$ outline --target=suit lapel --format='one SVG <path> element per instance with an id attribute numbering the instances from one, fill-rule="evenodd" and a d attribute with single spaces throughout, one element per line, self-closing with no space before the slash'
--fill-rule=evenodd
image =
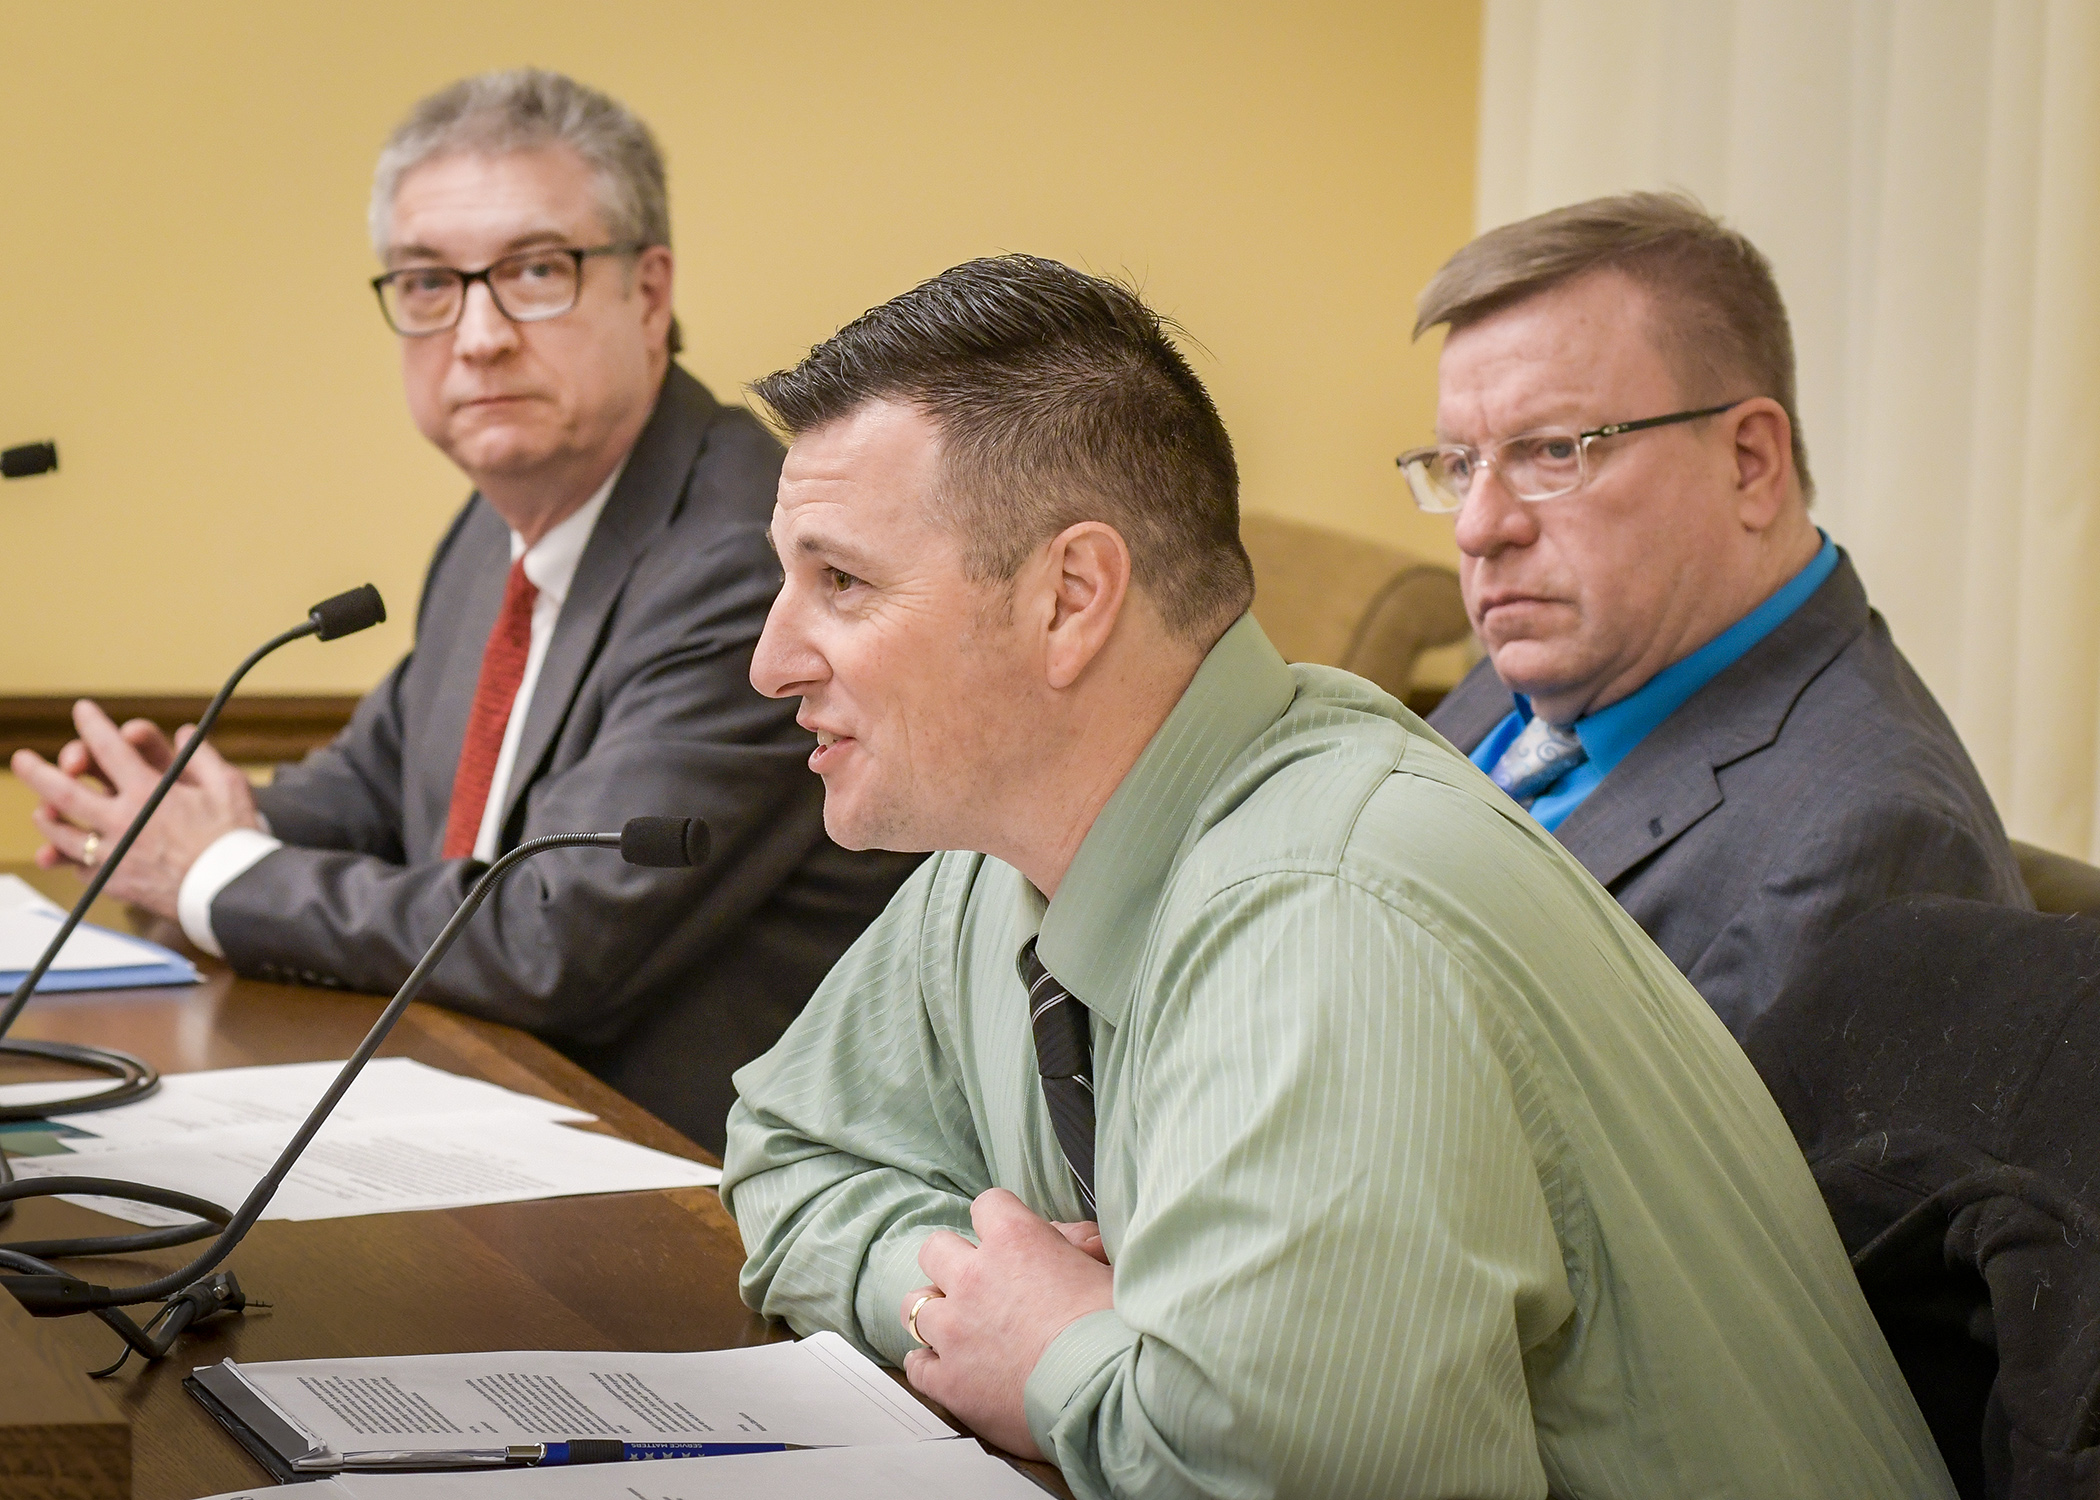
<path id="1" fill-rule="evenodd" d="M 502 824 L 505 848 L 520 804 L 565 722 L 602 639 L 607 622 L 637 562 L 675 514 L 719 406 L 701 384 L 675 364 L 670 367 L 656 407 L 592 533 L 564 601 L 535 688 L 506 793 Z"/>
<path id="2" fill-rule="evenodd" d="M 1555 831 L 1558 839 L 1606 887 L 1637 864 L 1661 851 L 1724 801 L 1716 771 L 1775 742 L 1798 696 L 1860 632 L 1869 620 L 1864 591 L 1848 558 L 1842 554 L 1834 574 L 1787 620 L 1693 696 L 1635 747 Z"/>

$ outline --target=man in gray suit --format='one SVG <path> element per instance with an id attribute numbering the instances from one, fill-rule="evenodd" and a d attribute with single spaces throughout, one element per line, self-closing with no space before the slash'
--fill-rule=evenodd
<path id="1" fill-rule="evenodd" d="M 388 142 L 376 173 L 372 220 L 381 308 L 400 339 L 409 407 L 421 431 L 470 477 L 476 490 L 436 550 L 417 620 L 415 651 L 362 703 L 342 736 L 259 791 L 205 746 L 108 889 L 179 922 L 195 944 L 260 977 L 378 991 L 396 988 L 490 859 L 528 838 L 556 831 L 617 828 L 630 814 L 700 816 L 711 826 L 715 851 L 703 870 L 648 871 L 593 854 L 540 859 L 508 880 L 437 971 L 431 993 L 456 1008 L 532 1029 L 702 1143 L 720 1149 L 734 1069 L 766 1049 L 913 865 L 903 856 L 843 852 L 823 833 L 821 786 L 805 767 L 814 739 L 748 685 L 749 661 L 779 579 L 766 537 L 782 456 L 776 441 L 744 410 L 725 408 L 679 366 L 663 167 L 647 128 L 620 104 L 556 74 L 523 70 L 466 80 L 422 102 Z M 58 766 L 18 755 L 14 768 L 42 797 L 43 863 L 93 864 L 142 800 L 171 748 L 149 723 L 118 727 L 87 703 Z"/>
<path id="2" fill-rule="evenodd" d="M 2001 821 L 1950 723 L 1895 646 L 1847 557 L 1809 518 L 1812 484 L 1797 416 L 1790 326 L 1768 263 L 1751 244 L 1682 195 L 1636 194 L 1578 204 L 1489 232 L 1457 252 L 1421 295 L 1416 332 L 1448 328 L 1439 368 L 1438 442 L 1399 460 L 1418 505 L 1455 515 L 1465 605 L 1487 654 L 1429 720 L 1534 815 L 1620 900 L 1738 1036 L 1847 918 L 1902 894 L 1940 893 L 2029 906 Z"/>

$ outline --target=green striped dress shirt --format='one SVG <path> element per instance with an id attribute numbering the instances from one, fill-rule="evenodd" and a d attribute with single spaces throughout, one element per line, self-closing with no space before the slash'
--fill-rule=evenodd
<path id="1" fill-rule="evenodd" d="M 934 1228 L 969 1232 L 971 1198 L 1002 1185 L 1054 1220 L 1085 1216 L 1041 1097 L 1017 953 L 1026 941 L 1093 1014 L 1099 1225 L 1114 1266 L 1114 1308 L 1078 1319 L 1053 1341 L 1026 1383 L 1026 1414 L 1037 1441 L 1081 1496 L 1760 1497 L 1914 1500 L 1954 1493 L 1787 1127 L 1743 1054 L 1690 985 L 1570 855 L 1418 719 L 1365 681 L 1328 668 L 1286 666 L 1249 616 L 1227 632 L 1086 837 L 1053 902 L 998 860 L 952 852 L 929 861 L 839 964 L 777 1047 L 738 1073 L 722 1192 L 744 1233 L 746 1301 L 802 1332 L 832 1328 L 894 1364 L 910 1346 L 897 1314 Z"/>

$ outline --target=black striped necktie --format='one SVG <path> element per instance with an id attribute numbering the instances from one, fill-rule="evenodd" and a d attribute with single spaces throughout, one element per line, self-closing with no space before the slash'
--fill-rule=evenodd
<path id="1" fill-rule="evenodd" d="M 1038 957 L 1034 938 L 1021 951 L 1018 968 L 1029 993 L 1030 1012 L 1042 1089 L 1057 1139 L 1090 1214 L 1095 1213 L 1094 1168 L 1096 1116 L 1091 1063 L 1090 1012 L 1048 972 Z"/>

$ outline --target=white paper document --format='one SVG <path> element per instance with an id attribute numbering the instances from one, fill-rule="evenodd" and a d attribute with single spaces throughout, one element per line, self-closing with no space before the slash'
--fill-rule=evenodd
<path id="1" fill-rule="evenodd" d="M 299 1487 L 299 1500 L 542 1500 L 830 1500 L 849 1495 L 855 1500 L 1042 1500 L 1043 1490 L 970 1440 L 879 1447 L 829 1448 L 800 1452 L 507 1471 L 501 1474 L 351 1475 Z M 215 1500 L 283 1500 L 284 1489 L 269 1486 L 220 1496 Z"/>
<path id="2" fill-rule="evenodd" d="M 213 1374 L 233 1373 L 308 1445 L 306 1453 L 283 1455 L 297 1467 L 328 1470 L 342 1454 L 376 1450 L 444 1451 L 604 1437 L 639 1442 L 783 1443 L 801 1446 L 909 1444 L 953 1436 L 950 1429 L 839 1335 L 821 1332 L 800 1342 L 691 1353 L 544 1352 L 528 1351 L 221 1365 Z"/>
<path id="3" fill-rule="evenodd" d="M 280 1140 L 288 1140 L 341 1070 L 341 1061 L 323 1061 L 165 1075 L 160 1090 L 146 1099 L 115 1109 L 53 1118 L 70 1128 L 64 1144 L 75 1153 L 167 1144 L 201 1133 L 252 1126 L 278 1126 Z M 329 1119 L 331 1126 L 460 1114 L 509 1113 L 556 1121 L 590 1121 L 589 1113 L 451 1073 L 405 1058 L 376 1058 L 367 1064 Z M 0 1086 L 0 1105 L 29 1104 L 78 1096 L 82 1085 L 77 1080 Z"/>
<path id="4" fill-rule="evenodd" d="M 370 1063 L 280 1187 L 263 1218 L 305 1220 L 518 1201 L 561 1196 L 715 1185 L 719 1169 L 599 1134 L 570 1129 L 560 1122 L 592 1119 L 584 1112 L 402 1059 L 377 1059 Z M 232 1208 L 246 1197 L 339 1070 L 340 1063 L 324 1062 L 167 1076 L 159 1094 L 132 1105 L 60 1119 L 62 1152 L 14 1159 L 19 1177 L 91 1175 L 174 1189 Z M 71 1200 L 136 1224 L 163 1225 L 185 1222 L 187 1216 L 155 1206 L 84 1196 Z M 0 1103 L 28 1103 L 80 1088 L 74 1084 L 23 1084 L 0 1089 Z"/>

